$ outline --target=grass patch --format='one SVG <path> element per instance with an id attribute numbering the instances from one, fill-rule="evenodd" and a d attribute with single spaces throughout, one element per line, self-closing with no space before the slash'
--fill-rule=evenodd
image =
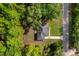
<path id="1" fill-rule="evenodd" d="M 49 21 L 50 33 L 51 36 L 57 36 L 62 34 L 62 20 L 58 20 L 54 19 L 50 21 Z"/>

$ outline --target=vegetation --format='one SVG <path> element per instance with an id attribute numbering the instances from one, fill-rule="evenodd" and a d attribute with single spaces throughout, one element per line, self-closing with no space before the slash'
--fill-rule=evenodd
<path id="1" fill-rule="evenodd" d="M 57 41 L 47 46 L 44 46 L 44 50 L 43 54 L 49 56 L 58 56 L 62 55 L 62 48 L 61 50 L 62 45 L 60 40 Z"/>
<path id="2" fill-rule="evenodd" d="M 23 45 L 23 35 L 24 33 L 28 33 L 30 28 L 32 27 L 34 30 L 37 30 L 39 27 L 42 21 L 42 20 L 47 19 L 47 20 L 51 19 L 58 18 L 58 17 L 60 14 L 60 8 L 61 10 L 60 6 L 62 5 L 58 4 L 17 4 L 15 3 L 11 4 L 5 3 L 7 4 L 0 4 L 0 55 L 9 56 L 20 56 L 22 55 L 29 56 L 27 55 L 31 56 L 42 55 L 42 53 L 40 49 L 41 47 L 34 45 L 30 45 L 25 47 L 21 46 Z M 56 48 L 60 49 L 59 48 L 58 45 Z M 59 55 L 58 53 L 55 55 Z M 54 51 L 53 49 L 52 53 Z M 48 54 L 50 55 L 49 52 Z"/>
<path id="3" fill-rule="evenodd" d="M 0 4 L 0 10 L 1 12 L 0 12 L 0 51 L 1 51 L 1 55 L 21 55 L 21 51 L 20 51 L 20 45 L 22 42 L 21 41 L 20 35 L 22 37 L 23 34 L 23 30 L 22 27 L 20 26 L 20 20 L 19 19 L 20 19 L 20 15 L 14 7 L 15 7 L 15 4 Z M 13 7 L 14 6 L 14 7 Z M 13 7 L 13 8 L 12 7 Z"/>
<path id="4" fill-rule="evenodd" d="M 53 19 L 49 21 L 50 33 L 51 36 L 58 36 L 62 35 L 62 20 L 60 19 L 54 20 L 56 19 Z"/>
<path id="5" fill-rule="evenodd" d="M 34 44 L 32 44 L 28 45 L 26 48 L 25 46 L 23 53 L 24 51 L 23 55 L 26 56 L 41 56 L 42 54 L 42 47 L 39 46 Z"/>
<path id="6" fill-rule="evenodd" d="M 79 6 L 78 8 L 79 4 L 71 4 L 71 6 L 70 4 L 71 8 L 70 11 L 71 9 L 71 14 L 70 27 L 70 47 L 73 48 L 73 47 L 77 49 L 79 49 Z"/>

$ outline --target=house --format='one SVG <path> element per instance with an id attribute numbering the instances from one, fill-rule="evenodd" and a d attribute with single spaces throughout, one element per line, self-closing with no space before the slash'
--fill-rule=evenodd
<path id="1" fill-rule="evenodd" d="M 49 31 L 48 27 L 48 23 L 43 26 L 41 25 L 39 29 L 38 31 L 37 29 L 37 40 L 44 40 L 44 37 L 47 36 L 48 36 L 48 31 Z"/>

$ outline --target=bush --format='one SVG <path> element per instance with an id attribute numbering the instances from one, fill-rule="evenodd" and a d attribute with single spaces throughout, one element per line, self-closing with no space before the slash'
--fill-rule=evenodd
<path id="1" fill-rule="evenodd" d="M 28 45 L 24 48 L 22 49 L 24 49 L 22 53 L 24 52 L 24 54 L 22 55 L 29 56 L 41 56 L 42 54 L 42 49 L 41 51 L 42 48 L 40 46 L 32 44 L 31 44 L 29 45 Z"/>
<path id="2" fill-rule="evenodd" d="M 51 44 L 46 47 L 44 47 L 44 55 L 51 56 L 56 56 L 54 55 L 58 56 L 62 55 L 62 48 L 61 50 L 62 45 L 60 41 L 58 41 L 56 42 Z"/>

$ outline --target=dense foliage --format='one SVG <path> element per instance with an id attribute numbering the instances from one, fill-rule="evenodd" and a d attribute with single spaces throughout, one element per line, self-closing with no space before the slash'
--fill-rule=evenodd
<path id="1" fill-rule="evenodd" d="M 24 49 L 23 47 L 22 54 L 23 52 L 23 56 L 41 56 L 42 54 L 42 47 L 38 45 L 33 44 L 29 44 L 31 45 L 27 45 Z"/>
<path id="2" fill-rule="evenodd" d="M 62 46 L 61 41 L 56 41 L 58 42 L 55 42 L 49 45 L 44 47 L 43 55 L 52 56 L 58 56 L 62 55 L 62 47 L 61 49 Z"/>
<path id="3" fill-rule="evenodd" d="M 71 4 L 70 7 L 71 5 L 70 11 L 71 9 L 71 15 L 70 18 L 71 16 L 70 20 L 71 18 L 70 23 L 70 47 L 73 47 L 77 49 L 78 48 L 79 50 L 79 4 Z"/>
<path id="4" fill-rule="evenodd" d="M 34 30 L 37 30 L 39 27 L 41 23 L 41 21 L 45 20 L 45 19 L 49 20 L 50 18 L 50 20 L 55 18 L 55 19 L 60 17 L 60 15 L 61 11 L 60 13 L 61 7 L 60 6 L 62 5 L 58 4 L 24 4 L 25 6 L 25 11 L 23 12 L 22 19 L 22 26 L 23 24 L 25 28 L 28 28 L 33 27 Z"/>
<path id="5" fill-rule="evenodd" d="M 0 4 L 0 55 L 3 55 L 8 56 L 6 55 L 10 56 L 8 55 L 12 56 L 23 55 L 25 54 L 22 53 L 22 46 L 23 42 L 22 44 L 23 35 L 24 31 L 28 32 L 30 27 L 31 27 L 35 30 L 39 28 L 41 21 L 42 20 L 46 19 L 45 18 L 49 19 L 56 18 L 60 15 L 60 11 L 61 7 L 60 9 L 60 4 L 15 4 L 17 3 L 11 4 L 7 4 L 7 3 L 5 4 Z M 26 48 L 25 52 L 27 53 L 24 55 L 33 55 L 33 56 L 36 55 L 41 55 L 40 51 L 40 47 L 35 47 L 34 45 L 30 45 L 30 46 L 24 48 L 24 49 Z"/>
<path id="6" fill-rule="evenodd" d="M 20 17 L 20 12 L 19 14 L 15 8 L 14 9 L 15 5 L 16 4 L 0 4 L 0 12 L 1 10 L 0 15 L 0 53 L 1 51 L 0 55 L 17 55 L 21 55 L 20 46 L 22 45 L 19 45 L 23 42 L 21 42 L 21 38 L 23 34 L 23 30 L 21 26 L 20 25 L 20 19 L 19 21 Z M 13 8 L 12 9 L 12 7 L 13 7 Z M 4 51 L 4 54 L 3 53 Z"/>

